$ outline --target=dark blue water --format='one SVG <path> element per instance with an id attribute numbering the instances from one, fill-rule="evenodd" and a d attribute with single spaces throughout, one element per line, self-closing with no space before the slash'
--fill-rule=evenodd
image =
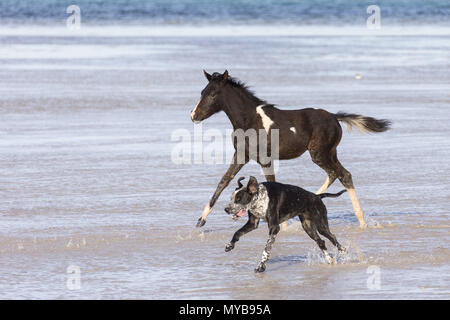
<path id="1" fill-rule="evenodd" d="M 47 0 L 34 1 L 26 0 L 1 0 L 0 5 L 0 25 L 9 24 L 59 24 L 67 19 L 66 8 L 72 4 L 78 5 L 81 9 L 83 23 L 94 24 L 223 24 L 275 24 L 273 23 L 306 25 L 313 24 L 338 25 L 342 24 L 351 25 L 365 23 L 368 15 L 366 11 L 367 7 L 374 4 L 380 6 L 382 23 L 394 25 L 421 25 L 425 24 L 444 25 L 449 25 L 450 7 L 450 0 L 430 0 L 426 1 L 410 0 L 398 0 L 394 1 L 382 0 L 375 1 L 359 0 L 307 0 L 303 1 L 281 0 L 181 0 L 174 1 L 162 0 L 79 0 L 75 1 Z"/>

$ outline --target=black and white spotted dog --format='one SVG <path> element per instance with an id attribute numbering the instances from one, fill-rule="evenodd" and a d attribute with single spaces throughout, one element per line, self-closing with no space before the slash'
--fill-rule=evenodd
<path id="1" fill-rule="evenodd" d="M 261 219 L 265 220 L 268 224 L 269 230 L 269 238 L 263 252 L 261 260 L 254 272 L 264 272 L 266 268 L 266 263 L 269 258 L 271 249 L 277 235 L 280 230 L 280 223 L 292 218 L 298 216 L 306 233 L 316 242 L 324 254 L 328 263 L 333 263 L 334 261 L 328 253 L 324 241 L 319 237 L 318 233 L 326 237 L 338 248 L 339 252 L 345 252 L 345 250 L 338 242 L 336 238 L 329 230 L 327 215 L 327 210 L 321 198 L 330 197 L 338 197 L 347 190 L 343 190 L 335 194 L 325 193 L 317 195 L 296 186 L 274 182 L 268 182 L 258 183 L 255 177 L 251 177 L 246 187 L 243 186 L 241 181 L 246 178 L 242 177 L 238 181 L 238 186 L 232 195 L 230 203 L 225 209 L 226 213 L 232 214 L 234 219 L 244 216 L 248 210 L 248 220 L 246 224 L 235 233 L 230 243 L 226 246 L 225 251 L 229 251 L 233 249 L 237 241 L 245 234 L 257 228 Z"/>

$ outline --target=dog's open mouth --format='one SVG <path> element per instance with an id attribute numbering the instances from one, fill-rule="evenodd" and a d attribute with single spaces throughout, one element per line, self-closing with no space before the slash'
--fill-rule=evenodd
<path id="1" fill-rule="evenodd" d="M 247 216 L 246 215 L 246 210 L 242 209 L 231 217 L 235 220 L 240 218 L 241 217 Z"/>

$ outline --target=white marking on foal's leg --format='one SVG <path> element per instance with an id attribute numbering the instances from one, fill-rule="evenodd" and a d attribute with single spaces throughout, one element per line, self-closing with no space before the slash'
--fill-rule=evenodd
<path id="1" fill-rule="evenodd" d="M 263 126 L 266 132 L 268 133 L 272 124 L 274 123 L 270 117 L 266 115 L 264 111 L 263 112 L 263 107 L 266 105 L 261 105 L 256 108 L 257 113 L 258 113 L 262 120 Z"/>
<path id="2" fill-rule="evenodd" d="M 365 223 L 364 214 L 361 208 L 360 204 L 356 195 L 355 189 L 351 188 L 347 189 L 347 190 L 353 206 L 355 214 L 360 224 L 360 227 L 363 228 L 367 227 L 367 224 Z"/>
<path id="3" fill-rule="evenodd" d="M 290 130 L 291 131 L 294 133 L 296 133 L 296 131 L 295 127 L 291 127 Z"/>
<path id="4" fill-rule="evenodd" d="M 324 183 L 319 189 L 316 193 L 316 194 L 320 194 L 326 191 L 328 188 L 330 181 L 328 174 L 327 177 Z"/>
<path id="5" fill-rule="evenodd" d="M 205 207 L 201 216 L 202 219 L 205 220 L 207 216 L 211 213 L 212 209 L 212 206 L 211 208 L 209 202 Z"/>

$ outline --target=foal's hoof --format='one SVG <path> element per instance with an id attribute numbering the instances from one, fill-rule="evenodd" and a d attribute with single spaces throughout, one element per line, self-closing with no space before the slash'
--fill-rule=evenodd
<path id="1" fill-rule="evenodd" d="M 368 228 L 368 225 L 365 223 L 360 223 L 360 228 L 363 229 L 363 230 Z"/>
<path id="2" fill-rule="evenodd" d="M 234 250 L 234 244 L 230 243 L 228 244 L 227 244 L 225 248 L 225 252 L 228 252 L 232 250 L 233 248 Z"/>
<path id="3" fill-rule="evenodd" d="M 196 227 L 201 227 L 205 225 L 206 221 L 205 219 L 201 218 L 199 218 L 197 222 Z"/>
<path id="4" fill-rule="evenodd" d="M 256 274 L 257 273 L 261 273 L 265 271 L 266 267 L 266 265 L 261 263 L 262 264 L 259 264 L 257 268 L 254 270 Z"/>

